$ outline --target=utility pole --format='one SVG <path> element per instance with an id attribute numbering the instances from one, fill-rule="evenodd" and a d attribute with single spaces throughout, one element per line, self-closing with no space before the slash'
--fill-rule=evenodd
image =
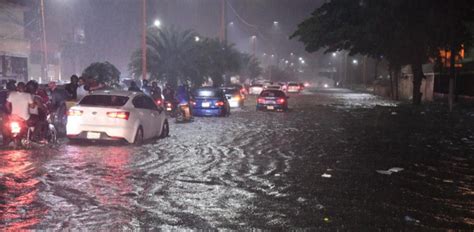
<path id="1" fill-rule="evenodd" d="M 46 36 L 45 17 L 45 13 L 44 0 L 41 0 L 40 3 L 41 12 L 42 34 L 42 47 L 43 51 L 42 70 L 42 75 L 45 80 L 48 78 L 48 56 L 47 47 Z"/>
<path id="2" fill-rule="evenodd" d="M 146 80 L 147 78 L 147 59 L 146 40 L 146 31 L 147 27 L 146 13 L 146 6 L 147 2 L 146 0 L 142 0 L 142 80 Z"/>
<path id="3" fill-rule="evenodd" d="M 227 42 L 227 31 L 226 14 L 226 0 L 221 0 L 221 15 L 220 26 L 220 30 L 219 37 L 220 41 L 226 44 Z"/>

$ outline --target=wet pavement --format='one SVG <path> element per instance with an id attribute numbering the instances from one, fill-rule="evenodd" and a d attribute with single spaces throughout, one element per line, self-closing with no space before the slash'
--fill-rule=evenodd
<path id="1" fill-rule="evenodd" d="M 250 98 L 243 109 L 233 111 L 229 118 L 196 118 L 194 122 L 186 124 L 171 124 L 171 136 L 165 139 L 152 141 L 140 147 L 114 144 L 68 144 L 65 140 L 59 147 L 11 151 L 6 149 L 0 150 L 0 230 L 38 229 L 43 230 L 78 229 L 98 230 L 177 229 L 233 229 L 238 230 L 261 229 L 280 230 L 297 229 L 386 230 L 455 229 L 474 230 L 474 136 L 472 132 L 474 117 L 469 110 L 452 114 L 427 107 L 417 108 L 384 100 L 369 94 L 336 89 L 321 91 L 307 91 L 299 95 L 290 95 L 290 112 L 255 112 L 254 97 Z"/>

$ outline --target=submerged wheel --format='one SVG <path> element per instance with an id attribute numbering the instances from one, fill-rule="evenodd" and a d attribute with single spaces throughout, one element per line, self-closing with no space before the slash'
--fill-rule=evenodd
<path id="1" fill-rule="evenodd" d="M 163 124 L 161 134 L 160 133 L 160 138 L 165 138 L 169 136 L 169 124 L 167 120 L 165 120 Z"/>
<path id="2" fill-rule="evenodd" d="M 137 130 L 133 144 L 136 145 L 140 145 L 142 144 L 144 139 L 144 135 L 142 127 L 140 126 Z"/>

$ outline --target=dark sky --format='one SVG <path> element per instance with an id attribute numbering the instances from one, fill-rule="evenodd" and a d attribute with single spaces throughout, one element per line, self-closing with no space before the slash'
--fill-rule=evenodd
<path id="1" fill-rule="evenodd" d="M 86 41 L 82 54 L 78 54 L 83 66 L 95 61 L 109 61 L 117 66 L 124 76 L 128 75 L 127 67 L 132 51 L 140 46 L 141 0 L 45 0 L 46 4 L 48 36 L 48 40 L 53 46 L 71 38 L 74 31 L 78 28 L 84 29 Z M 321 0 L 227 0 L 227 22 L 235 22 L 228 29 L 229 42 L 234 43 L 238 49 L 247 52 L 251 52 L 250 36 L 257 35 L 257 55 L 264 53 L 274 53 L 281 58 L 285 58 L 291 52 L 302 54 L 302 45 L 295 41 L 290 41 L 286 38 L 296 29 L 297 24 L 310 15 L 313 10 L 321 4 Z M 192 29 L 204 36 L 217 38 L 220 24 L 220 0 L 147 0 L 148 22 L 151 26 L 155 18 L 159 18 L 164 26 L 172 25 L 182 29 Z M 278 26 L 274 26 L 273 21 L 279 21 Z"/>

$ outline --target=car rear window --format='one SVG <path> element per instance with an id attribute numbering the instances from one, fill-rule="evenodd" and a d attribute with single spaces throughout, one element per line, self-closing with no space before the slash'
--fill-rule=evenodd
<path id="1" fill-rule="evenodd" d="M 231 94 L 233 95 L 240 94 L 240 90 L 238 89 L 223 89 L 223 92 L 226 94 Z"/>
<path id="2" fill-rule="evenodd" d="M 220 95 L 220 91 L 216 89 L 198 89 L 194 91 L 194 96 L 197 97 L 219 97 Z"/>
<path id="3" fill-rule="evenodd" d="M 285 94 L 281 91 L 264 91 L 259 95 L 262 97 L 285 97 Z"/>
<path id="4" fill-rule="evenodd" d="M 79 105 L 98 106 L 106 106 L 117 107 L 125 105 L 129 98 L 129 97 L 124 96 L 108 95 L 88 95 L 83 98 L 79 103 Z"/>
<path id="5" fill-rule="evenodd" d="M 263 87 L 263 85 L 261 84 L 255 84 L 250 87 Z"/>
<path id="6" fill-rule="evenodd" d="M 300 86 L 296 83 L 289 83 L 288 86 Z"/>

